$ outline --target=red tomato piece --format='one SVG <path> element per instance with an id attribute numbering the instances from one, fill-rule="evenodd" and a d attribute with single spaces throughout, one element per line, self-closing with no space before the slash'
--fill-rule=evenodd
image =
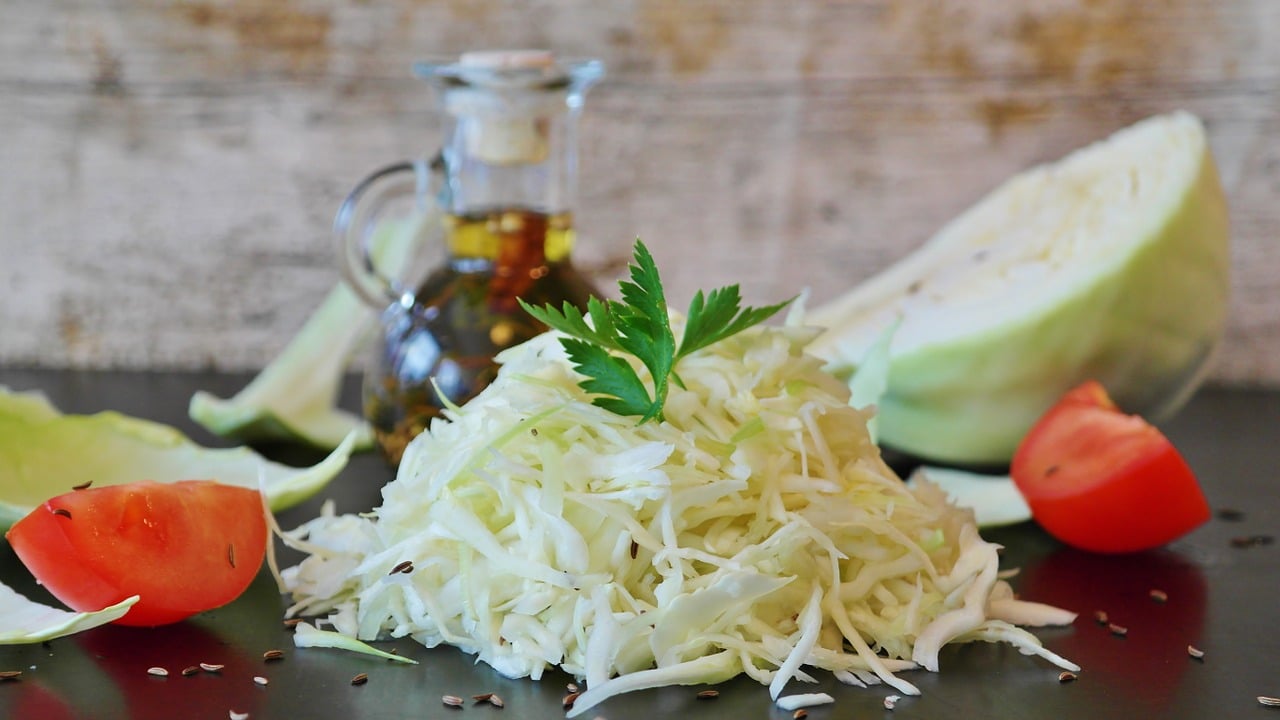
<path id="1" fill-rule="evenodd" d="M 1085 550 L 1104 553 L 1134 552 L 1161 546 L 1199 526 L 1210 518 L 1210 509 L 1192 470 L 1163 434 L 1140 417 L 1120 412 L 1099 383 L 1091 380 L 1071 390 L 1033 426 L 1016 451 L 1010 469 L 1013 480 L 1025 498 L 1037 523 L 1060 541 Z"/>
<path id="2" fill-rule="evenodd" d="M 74 491 L 48 500 L 17 523 L 5 535 L 25 566 L 54 596 L 76 611 L 96 611 L 136 594 L 141 598 L 118 623 L 126 625 L 153 626 L 175 622 L 234 600 L 251 584 L 264 559 L 268 533 L 263 500 L 258 490 L 196 480 L 171 483 L 148 481 Z"/>

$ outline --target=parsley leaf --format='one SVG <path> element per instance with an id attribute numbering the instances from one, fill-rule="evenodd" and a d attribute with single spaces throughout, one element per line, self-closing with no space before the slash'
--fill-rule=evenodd
<path id="1" fill-rule="evenodd" d="M 562 343 L 576 369 L 589 377 L 580 383 L 581 387 L 588 392 L 601 394 L 592 402 L 618 415 L 637 415 L 648 417 L 659 411 L 653 400 L 649 398 L 648 390 L 631 365 L 624 358 L 611 354 L 601 346 L 574 338 L 563 338 Z"/>
<path id="2" fill-rule="evenodd" d="M 684 333 L 677 347 L 658 269 L 648 249 L 637 239 L 634 249 L 634 263 L 630 267 L 630 280 L 619 282 L 621 301 L 589 299 L 586 314 L 567 301 L 560 310 L 549 304 L 540 308 L 519 300 L 522 307 L 540 322 L 569 336 L 560 340 L 576 370 L 587 377 L 578 385 L 588 392 L 599 395 L 592 403 L 619 415 L 640 416 L 640 423 L 661 419 L 670 381 L 680 382 L 673 369 L 679 359 L 768 319 L 792 300 L 761 308 L 741 307 L 739 286 L 734 285 L 704 293 L 697 291 L 688 309 Z M 614 353 L 633 355 L 648 370 L 654 386 L 652 396 L 630 362 Z"/>
<path id="3" fill-rule="evenodd" d="M 789 304 L 791 300 L 761 308 L 740 308 L 740 288 L 736 284 L 711 291 L 704 299 L 702 291 L 697 292 L 691 302 L 677 359 L 727 338 L 764 321 Z"/>

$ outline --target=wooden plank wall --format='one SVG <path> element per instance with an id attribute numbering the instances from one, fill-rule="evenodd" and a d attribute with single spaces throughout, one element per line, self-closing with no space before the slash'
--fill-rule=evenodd
<path id="1" fill-rule="evenodd" d="M 477 48 L 538 46 L 606 60 L 610 78 L 589 96 L 582 139 L 581 260 L 607 274 L 639 235 L 653 247 L 681 304 L 694 288 L 740 281 L 752 301 L 776 299 L 808 285 L 818 301 L 832 297 L 901 256 L 1010 173 L 1067 152 L 1150 114 L 1185 108 L 1205 118 L 1231 203 L 1234 223 L 1232 315 L 1215 376 L 1221 381 L 1280 384 L 1280 111 L 1280 3 L 1275 0 L 689 0 L 382 0 L 5 0 L 0 12 L 0 363 L 75 367 L 252 368 L 269 361 L 336 279 L 328 230 L 336 206 L 353 183 L 376 166 L 433 149 L 431 96 L 408 70 L 416 58 Z"/>

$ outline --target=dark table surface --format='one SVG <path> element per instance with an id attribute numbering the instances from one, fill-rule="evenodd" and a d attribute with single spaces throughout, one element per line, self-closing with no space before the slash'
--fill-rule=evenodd
<path id="1" fill-rule="evenodd" d="M 939 673 L 906 673 L 924 695 L 900 700 L 892 714 L 882 706 L 889 689 L 844 688 L 820 671 L 818 687 L 791 684 L 787 692 L 828 691 L 837 703 L 809 710 L 809 718 L 1085 718 L 1090 719 L 1280 717 L 1280 710 L 1260 706 L 1257 695 L 1280 695 L 1280 543 L 1235 547 L 1233 537 L 1280 534 L 1280 393 L 1207 388 L 1164 428 L 1198 474 L 1217 515 L 1203 527 L 1162 550 L 1126 556 L 1098 556 L 1066 549 L 1029 523 L 983 533 L 1006 548 L 1002 565 L 1023 570 L 1012 582 L 1021 595 L 1081 612 L 1073 627 L 1036 631 L 1050 649 L 1084 666 L 1077 682 L 1058 683 L 1058 669 L 1002 645 L 974 644 L 945 648 Z M 205 718 L 225 720 L 232 710 L 263 718 L 420 718 L 501 713 L 520 718 L 560 718 L 567 677 L 555 674 L 538 681 L 505 679 L 453 648 L 425 649 L 407 640 L 385 645 L 422 662 L 413 667 L 327 649 L 296 650 L 281 620 L 285 604 L 265 569 L 240 600 L 173 626 L 154 629 L 104 627 L 41 645 L 0 647 L 0 670 L 22 670 L 20 680 L 0 682 L 0 718 Z M 175 425 L 203 445 L 227 445 L 186 419 L 186 402 L 196 388 L 230 396 L 248 379 L 244 375 L 100 373 L 0 370 L 0 383 L 15 389 L 42 389 L 64 410 L 84 413 L 108 408 Z M 766 688 L 741 678 L 721 686 L 715 700 L 697 700 L 695 688 L 668 688 L 618 697 L 585 715 L 615 719 L 667 717 L 791 718 L 769 702 Z M 391 473 L 375 455 L 359 455 L 322 495 L 279 516 L 286 529 L 315 516 L 323 498 L 334 498 L 341 513 L 374 508 Z M 0 580 L 31 597 L 52 603 L 5 544 L 0 550 Z M 441 695 L 470 696 L 488 691 L 504 697 L 506 709 L 471 705 L 460 711 L 442 707 Z M 201 662 L 223 664 L 222 673 L 180 677 L 176 671 Z M 1093 622 L 1096 609 L 1129 629 L 1119 638 Z M 313 453 L 267 448 L 267 454 L 292 462 L 313 462 Z M 284 649 L 285 659 L 267 663 L 261 655 L 269 649 Z M 167 678 L 149 676 L 146 669 L 159 665 L 175 673 Z M 1154 603 L 1148 593 L 1155 588 L 1168 594 L 1168 602 Z M 1200 662 L 1187 656 L 1189 643 L 1206 652 Z M 368 674 L 367 684 L 351 685 L 358 672 Z M 255 685 L 253 676 L 268 678 L 267 686 Z M 349 387 L 344 404 L 356 406 Z"/>

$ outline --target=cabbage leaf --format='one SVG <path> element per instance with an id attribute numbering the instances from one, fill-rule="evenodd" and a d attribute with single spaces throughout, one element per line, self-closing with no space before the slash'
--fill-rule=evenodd
<path id="1" fill-rule="evenodd" d="M 109 623 L 123 616 L 140 599 L 136 595 L 96 612 L 70 612 L 35 602 L 19 594 L 11 588 L 0 582 L 0 645 L 25 644 L 47 641 Z"/>
<path id="2" fill-rule="evenodd" d="M 294 468 L 267 460 L 248 448 L 211 449 L 197 445 L 174 427 L 109 411 L 89 415 L 63 414 L 40 392 L 14 392 L 0 385 L 0 528 L 7 528 L 40 503 L 84 483 L 103 486 L 149 479 L 163 482 L 206 478 L 225 483 L 264 489 L 271 510 L 282 510 L 313 496 L 344 468 L 358 438 L 350 433 L 324 460 L 308 468 Z"/>
<path id="3" fill-rule="evenodd" d="M 340 285 L 333 288 L 322 304 L 277 358 L 231 399 L 223 399 L 205 391 L 196 392 L 190 400 L 189 413 L 190 418 L 215 434 L 248 442 L 270 440 L 300 441 L 319 448 L 333 448 L 354 432 L 357 450 L 372 448 L 373 437 L 371 429 L 359 416 L 336 407 L 342 381 L 353 349 L 370 324 L 373 313 L 350 289 Z"/>
<path id="4" fill-rule="evenodd" d="M 973 510 L 979 528 L 1006 526 L 1028 521 L 1032 518 L 1031 511 L 1025 500 L 1009 476 L 980 474 L 958 469 L 930 466 L 920 466 L 908 480 L 908 486 L 913 486 L 923 479 L 939 487 L 955 505 Z"/>
<path id="5" fill-rule="evenodd" d="M 333 449 L 355 432 L 355 450 L 370 450 L 374 441 L 371 427 L 359 416 L 337 407 L 342 381 L 353 356 L 377 314 L 342 282 L 337 284 L 282 352 L 237 394 L 228 400 L 200 390 L 190 399 L 189 412 L 191 419 L 215 434 L 245 441 L 297 441 L 320 448 Z M 402 275 L 414 251 L 421 246 L 435 214 L 427 211 L 400 221 L 383 223 L 371 240 L 373 259 L 381 274 L 393 277 Z"/>

